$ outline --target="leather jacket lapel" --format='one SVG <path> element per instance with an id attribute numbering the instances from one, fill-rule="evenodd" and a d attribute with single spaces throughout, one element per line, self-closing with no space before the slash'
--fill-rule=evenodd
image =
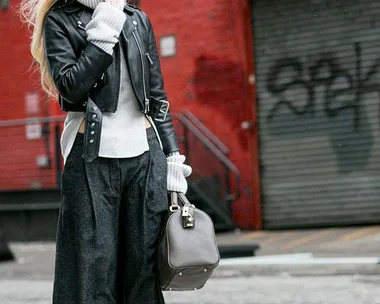
<path id="1" fill-rule="evenodd" d="M 125 23 L 124 24 L 123 30 L 122 34 L 124 39 L 128 40 L 131 34 L 136 27 L 136 21 L 133 20 L 133 18 L 129 18 L 131 17 L 127 18 Z"/>

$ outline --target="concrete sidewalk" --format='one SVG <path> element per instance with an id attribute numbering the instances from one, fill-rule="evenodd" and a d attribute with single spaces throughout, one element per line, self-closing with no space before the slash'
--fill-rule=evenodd
<path id="1" fill-rule="evenodd" d="M 305 230 L 271 231 L 247 231 L 231 233 L 217 233 L 217 241 L 219 245 L 259 244 L 260 248 L 256 253 L 258 257 L 273 255 L 280 255 L 306 253 L 322 258 L 365 257 L 380 258 L 380 226 L 337 228 Z M 0 263 L 0 279 L 44 280 L 53 280 L 55 246 L 54 242 L 42 243 L 13 243 L 9 244 L 16 257 L 16 261 Z M 249 275 L 273 275 L 281 273 L 287 273 L 291 275 L 325 275 L 348 274 L 362 274 L 367 275 L 380 274 L 380 265 L 363 265 L 357 264 L 333 265 L 329 264 L 323 265 L 296 265 L 292 264 L 276 265 L 254 265 L 249 263 L 238 266 L 223 266 L 214 274 L 218 277 Z"/>
<path id="2" fill-rule="evenodd" d="M 380 225 L 375 226 L 355 227 L 334 228 L 299 230 L 269 231 L 256 231 L 252 232 L 246 231 L 237 231 L 234 233 L 221 233 L 217 234 L 217 242 L 221 245 L 258 244 L 261 248 L 255 253 L 260 256 L 299 253 L 311 253 L 317 257 L 376 257 L 380 258 Z"/>
<path id="3" fill-rule="evenodd" d="M 265 255 L 293 254 L 293 261 L 309 255 L 321 257 L 356 257 L 380 256 L 380 226 L 374 227 L 341 228 L 297 231 L 264 231 L 217 234 L 218 244 L 258 244 L 262 247 L 257 253 L 257 257 L 250 258 L 250 263 L 224 267 L 223 262 L 240 261 L 244 259 L 223 259 L 204 289 L 194 292 L 166 292 L 165 296 L 167 304 L 225 304 L 230 303 L 295 304 L 314 303 L 327 304 L 332 303 L 341 304 L 380 304 L 380 294 L 378 286 L 380 278 L 380 265 L 375 264 L 369 265 L 351 264 L 337 265 L 295 264 L 261 265 L 253 264 L 251 260 L 274 258 Z M 11 249 L 17 257 L 17 261 L 0 263 L 0 304 L 20 304 L 24 303 L 45 304 L 51 303 L 54 265 L 55 243 L 10 243 Z"/>

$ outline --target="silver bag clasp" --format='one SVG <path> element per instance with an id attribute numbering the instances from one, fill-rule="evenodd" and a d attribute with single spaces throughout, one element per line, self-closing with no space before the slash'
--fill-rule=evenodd
<path id="1" fill-rule="evenodd" d="M 182 217 L 183 227 L 186 228 L 193 228 L 195 224 L 194 211 L 194 206 L 189 204 L 185 204 L 182 208 Z"/>

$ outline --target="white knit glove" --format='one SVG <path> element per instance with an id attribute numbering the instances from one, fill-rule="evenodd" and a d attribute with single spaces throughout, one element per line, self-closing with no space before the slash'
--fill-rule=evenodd
<path id="1" fill-rule="evenodd" d="M 100 48 L 106 52 L 112 55 L 114 46 L 119 42 L 119 36 L 123 28 L 124 24 L 126 20 L 126 14 L 116 6 L 106 3 L 100 2 L 94 10 L 93 14 L 92 19 L 86 26 L 87 40 Z"/>
<path id="2" fill-rule="evenodd" d="M 185 194 L 187 192 L 188 186 L 186 179 L 192 172 L 192 168 L 188 165 L 184 164 L 186 157 L 178 153 L 174 155 L 170 154 L 167 158 L 167 190 L 170 191 L 180 192 Z"/>

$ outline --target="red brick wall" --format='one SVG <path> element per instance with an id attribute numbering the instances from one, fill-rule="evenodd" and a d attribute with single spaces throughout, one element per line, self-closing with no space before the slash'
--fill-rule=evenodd
<path id="1" fill-rule="evenodd" d="M 25 118 L 24 95 L 28 92 L 39 89 L 38 82 L 39 74 L 31 74 L 28 70 L 31 66 L 31 58 L 28 41 L 28 36 L 25 26 L 23 28 L 19 18 L 15 13 L 14 8 L 10 7 L 7 11 L 0 11 L 0 67 L 1 71 L 0 76 L 0 93 L 1 103 L 0 120 L 8 119 Z M 11 6 L 17 6 L 19 1 L 12 1 Z"/>
<path id="2" fill-rule="evenodd" d="M 250 21 L 248 1 L 222 0 L 183 1 L 163 0 L 155 1 L 141 0 L 141 7 L 149 15 L 155 30 L 157 41 L 163 36 L 175 34 L 177 49 L 177 55 L 173 57 L 162 58 L 161 62 L 165 81 L 165 85 L 173 112 L 188 110 L 196 116 L 231 149 L 231 159 L 239 168 L 242 176 L 241 199 L 233 205 L 234 217 L 242 227 L 259 228 L 259 181 L 253 171 L 258 171 L 257 158 L 257 137 L 246 131 L 241 130 L 240 125 L 243 120 L 254 120 L 253 106 L 254 102 L 252 89 L 247 81 L 249 73 L 253 71 L 252 53 L 246 54 L 252 49 L 246 45 L 251 44 L 252 35 L 250 29 Z"/>
<path id="3" fill-rule="evenodd" d="M 46 100 L 40 89 L 38 72 L 33 73 L 32 65 L 32 58 L 30 52 L 27 28 L 21 24 L 20 19 L 16 12 L 19 1 L 11 1 L 11 7 L 5 11 L 0 11 L 0 100 L 1 104 L 0 121 L 45 116 L 47 107 Z M 0 191 L 7 190 L 20 190 L 34 188 L 49 188 L 55 186 L 55 179 L 54 170 L 50 168 L 41 169 L 37 165 L 37 157 L 47 155 L 49 150 L 45 144 L 45 135 L 38 139 L 27 139 L 25 125 L 9 127 L 0 127 L 1 146 L 0 151 Z M 38 91 L 39 97 L 35 112 L 27 111 L 25 105 L 25 94 Z"/>

